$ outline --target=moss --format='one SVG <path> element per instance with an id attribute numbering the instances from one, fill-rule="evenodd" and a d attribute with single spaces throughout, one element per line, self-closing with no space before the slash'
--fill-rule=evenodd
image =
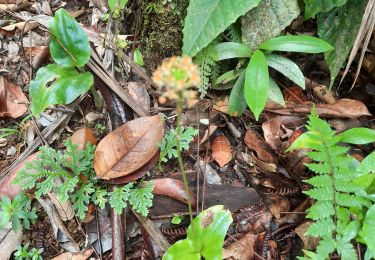
<path id="1" fill-rule="evenodd" d="M 142 3 L 143 16 L 142 37 L 142 49 L 147 65 L 148 63 L 147 69 L 152 70 L 165 58 L 174 55 L 180 55 L 182 46 L 182 30 L 189 0 L 144 0 Z"/>

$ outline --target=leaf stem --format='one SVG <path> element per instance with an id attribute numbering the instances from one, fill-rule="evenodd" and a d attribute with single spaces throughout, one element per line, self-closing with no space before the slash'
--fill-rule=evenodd
<path id="1" fill-rule="evenodd" d="M 183 180 L 187 196 L 187 200 L 189 212 L 190 221 L 192 222 L 193 218 L 192 211 L 191 200 L 189 186 L 186 175 L 185 171 L 181 154 L 181 146 L 180 142 L 181 134 L 181 119 L 182 103 L 181 101 L 177 101 L 177 117 L 176 121 L 177 125 L 176 134 L 176 140 L 177 140 L 176 144 L 179 167 Z M 183 100 L 182 96 L 179 100 Z"/>

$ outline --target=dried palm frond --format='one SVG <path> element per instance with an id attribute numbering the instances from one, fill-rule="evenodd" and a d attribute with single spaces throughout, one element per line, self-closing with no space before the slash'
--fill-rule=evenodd
<path id="1" fill-rule="evenodd" d="M 362 19 L 361 25 L 349 57 L 346 67 L 341 79 L 340 84 L 341 84 L 344 78 L 347 74 L 352 63 L 362 44 L 361 55 L 358 64 L 356 73 L 355 78 L 352 85 L 350 90 L 353 88 L 360 72 L 363 60 L 365 54 L 375 25 L 375 0 L 369 0 L 366 7 L 364 15 Z"/>

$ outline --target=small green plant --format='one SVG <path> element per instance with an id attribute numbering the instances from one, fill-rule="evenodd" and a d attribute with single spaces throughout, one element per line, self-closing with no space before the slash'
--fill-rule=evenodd
<path id="1" fill-rule="evenodd" d="M 222 259 L 222 251 L 225 235 L 226 237 L 227 230 L 232 221 L 231 213 L 221 205 L 217 205 L 209 208 L 203 211 L 196 217 L 192 220 L 187 230 L 187 238 L 178 241 L 169 248 L 163 256 L 163 260 L 186 259 Z"/>
<path id="2" fill-rule="evenodd" d="M 15 259 L 18 260 L 41 260 L 43 259 L 41 255 L 41 254 L 43 251 L 42 247 L 41 249 L 31 248 L 29 250 L 29 243 L 28 243 L 23 246 L 18 246 L 17 250 L 14 254 Z"/>
<path id="3" fill-rule="evenodd" d="M 183 216 L 176 215 L 172 218 L 171 223 L 177 225 L 181 223 L 184 218 Z"/>
<path id="4" fill-rule="evenodd" d="M 26 115 L 18 124 L 16 121 L 16 126 L 13 128 L 0 128 L 0 138 L 5 138 L 12 135 L 16 135 L 18 138 L 23 139 L 24 137 L 24 131 L 29 119 L 30 119 L 31 115 Z"/>
<path id="5" fill-rule="evenodd" d="M 136 211 L 145 216 L 148 214 L 148 209 L 152 204 L 152 185 L 148 183 L 142 183 L 136 187 L 134 183 L 130 183 L 123 187 L 115 189 L 113 192 L 108 192 L 105 185 L 98 180 L 93 169 L 93 161 L 95 146 L 88 143 L 84 150 L 78 150 L 78 145 L 73 145 L 69 139 L 66 143 L 66 148 L 65 153 L 46 146 L 39 147 L 40 153 L 37 160 L 27 163 L 25 167 L 19 172 L 14 180 L 15 183 L 20 185 L 24 189 L 36 188 L 35 194 L 38 198 L 47 194 L 54 188 L 59 198 L 62 202 L 71 199 L 76 215 L 82 220 L 85 216 L 90 202 L 94 203 L 103 209 L 109 199 L 111 206 L 115 208 L 117 213 L 121 213 L 124 208 L 126 208 L 128 202 Z M 58 178 L 63 178 L 63 184 L 56 186 L 55 183 Z"/>
<path id="6" fill-rule="evenodd" d="M 306 148 L 311 149 L 307 154 L 314 162 L 305 165 L 317 175 L 305 181 L 311 185 L 311 189 L 305 192 L 310 197 L 316 201 L 307 211 L 307 217 L 315 221 L 307 231 L 306 236 L 321 237 L 316 253 L 306 251 L 306 256 L 299 259 L 328 259 L 331 253 L 337 251 L 343 260 L 348 259 L 357 259 L 357 255 L 352 242 L 356 241 L 367 245 L 368 249 L 367 256 L 375 254 L 375 240 L 373 236 L 375 228 L 371 223 L 375 220 L 374 203 L 375 199 L 373 191 L 375 174 L 370 174 L 375 171 L 374 153 L 371 154 L 360 163 L 347 154 L 349 147 L 339 143 L 363 144 L 375 141 L 375 131 L 367 128 L 354 128 L 340 134 L 335 133 L 327 122 L 319 118 L 313 109 L 307 127 L 309 131 L 298 137 L 289 149 Z"/>
<path id="7" fill-rule="evenodd" d="M 102 123 L 97 123 L 95 126 L 96 129 L 102 134 L 104 134 L 106 131 L 106 126 L 101 124 Z"/>
<path id="8" fill-rule="evenodd" d="M 20 228 L 22 226 L 29 230 L 30 226 L 30 223 L 37 219 L 37 215 L 36 215 L 34 210 L 35 209 L 31 210 L 31 202 L 29 197 L 23 193 L 21 193 L 14 197 L 12 201 L 8 196 L 2 196 L 0 203 L 0 229 L 5 228 L 10 221 L 12 224 L 12 229 L 17 232 Z"/>
<path id="9" fill-rule="evenodd" d="M 123 10 L 128 1 L 129 0 L 108 0 L 108 4 L 114 18 L 119 18 L 120 16 L 121 11 Z"/>
<path id="10" fill-rule="evenodd" d="M 163 138 L 162 142 L 160 146 L 160 156 L 158 166 L 159 170 L 162 171 L 162 163 L 167 162 L 168 160 L 173 158 L 177 158 L 178 154 L 177 153 L 177 134 L 175 129 L 171 129 L 168 134 L 165 134 Z M 181 127 L 180 145 L 181 149 L 182 150 L 186 150 L 189 148 L 189 144 L 198 133 L 198 131 L 192 127 L 186 127 L 188 128 Z"/>
<path id="11" fill-rule="evenodd" d="M 31 101 L 30 108 L 33 115 L 37 116 L 50 105 L 57 104 L 69 104 L 81 95 L 88 91 L 93 84 L 93 75 L 89 72 L 83 72 L 83 66 L 89 61 L 91 50 L 87 35 L 75 19 L 64 9 L 60 9 L 55 12 L 55 15 L 49 25 L 50 41 L 50 52 L 55 64 L 50 64 L 41 68 L 37 71 L 35 79 L 31 80 L 29 90 Z M 92 92 L 97 101 L 96 91 L 92 88 Z M 61 26 L 62 23 L 66 26 Z"/>

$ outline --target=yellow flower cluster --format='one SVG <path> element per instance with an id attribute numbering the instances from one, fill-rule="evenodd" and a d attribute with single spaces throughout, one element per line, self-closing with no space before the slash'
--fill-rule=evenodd
<path id="1" fill-rule="evenodd" d="M 156 85 L 164 90 L 163 94 L 159 99 L 159 103 L 164 103 L 168 100 L 182 101 L 186 102 L 189 107 L 193 105 L 198 101 L 197 96 L 197 91 L 189 88 L 198 86 L 200 82 L 200 74 L 198 66 L 193 63 L 191 58 L 187 56 L 181 57 L 177 57 L 175 56 L 164 60 L 162 63 L 153 74 L 153 80 Z"/>

